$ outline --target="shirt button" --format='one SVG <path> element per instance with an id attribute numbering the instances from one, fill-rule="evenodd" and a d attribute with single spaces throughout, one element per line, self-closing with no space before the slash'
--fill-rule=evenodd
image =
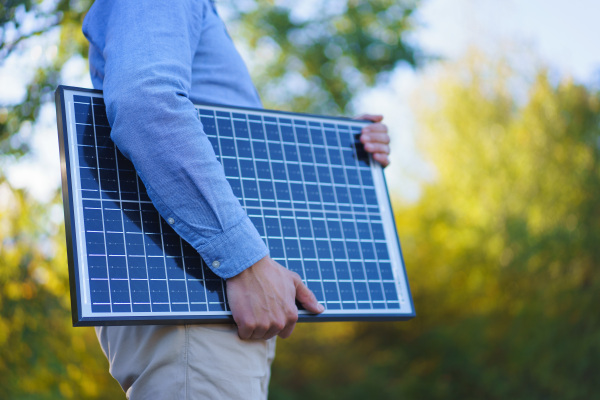
<path id="1" fill-rule="evenodd" d="M 169 218 L 168 217 L 167 222 L 172 225 L 172 223 L 173 225 L 175 221 L 174 218 Z"/>
<path id="2" fill-rule="evenodd" d="M 216 260 L 212 262 L 212 267 L 215 268 L 219 268 L 220 266 L 220 262 L 217 260 Z"/>

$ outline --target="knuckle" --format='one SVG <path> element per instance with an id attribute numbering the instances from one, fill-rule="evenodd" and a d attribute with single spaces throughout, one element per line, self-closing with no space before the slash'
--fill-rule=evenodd
<path id="1" fill-rule="evenodd" d="M 274 322 L 272 327 L 274 331 L 279 332 L 283 330 L 285 328 L 286 324 L 281 321 Z"/>
<path id="2" fill-rule="evenodd" d="M 242 340 L 246 340 L 251 338 L 251 335 L 252 331 L 246 331 L 238 329 L 238 335 Z"/>
<path id="3" fill-rule="evenodd" d="M 267 318 L 261 318 L 261 319 L 255 322 L 254 324 L 254 328 L 257 330 L 268 329 L 271 323 L 271 321 Z"/>
<path id="4" fill-rule="evenodd" d="M 286 313 L 286 320 L 288 324 L 291 323 L 297 322 L 298 318 L 298 314 L 297 310 L 288 309 Z"/>
<path id="5" fill-rule="evenodd" d="M 289 272 L 290 272 L 292 279 L 296 280 L 300 280 L 301 282 L 301 278 L 299 274 L 295 272 L 290 270 Z"/>
<path id="6" fill-rule="evenodd" d="M 285 339 L 289 337 L 290 337 L 292 332 L 290 331 L 286 331 L 284 332 L 280 332 L 278 335 L 280 338 Z"/>
<path id="7" fill-rule="evenodd" d="M 257 321 L 248 320 L 244 320 L 243 322 L 242 320 L 241 326 L 245 329 L 250 331 L 254 331 L 257 327 L 259 325 L 255 322 Z"/>

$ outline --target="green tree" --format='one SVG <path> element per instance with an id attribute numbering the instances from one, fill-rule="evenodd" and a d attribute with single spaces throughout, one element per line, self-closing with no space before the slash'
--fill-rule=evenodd
<path id="1" fill-rule="evenodd" d="M 10 0 L 0 4 L 0 68 L 9 56 L 17 56 L 30 46 L 34 40 L 59 29 L 59 40 L 56 56 L 49 62 L 40 60 L 31 81 L 26 83 L 26 97 L 16 104 L 0 104 L 0 154 L 3 162 L 7 162 L 7 156 L 21 156 L 29 150 L 27 140 L 14 140 L 24 125 L 35 124 L 42 106 L 53 101 L 53 92 L 61 82 L 61 71 L 64 64 L 74 55 L 87 56 L 87 43 L 81 31 L 81 24 L 86 11 L 92 2 L 91 0 L 61 0 L 46 2 L 39 0 Z M 0 179 L 4 176 L 0 171 Z"/>
<path id="2" fill-rule="evenodd" d="M 553 85 L 545 71 L 540 71 L 529 89 L 527 104 L 519 105 L 510 94 L 509 88 L 514 75 L 503 65 L 493 67 L 476 59 L 467 69 L 469 78 L 448 80 L 438 86 L 439 102 L 422 113 L 426 147 L 438 171 L 438 179 L 415 209 L 400 215 L 400 225 L 414 233 L 411 246 L 418 251 L 413 261 L 427 268 L 426 278 L 435 282 L 418 281 L 435 300 L 432 314 L 447 322 L 433 336 L 454 337 L 439 360 L 434 382 L 452 394 L 490 398 L 583 398 L 592 396 L 599 386 L 590 378 L 598 365 L 600 320 L 594 312 L 600 280 L 593 274 L 600 260 L 597 243 L 600 238 L 600 177 L 598 140 L 600 136 L 600 94 L 568 80 Z M 455 316 L 451 322 L 443 314 Z"/>
<path id="3" fill-rule="evenodd" d="M 347 0 L 331 2 L 311 2 L 304 6 L 294 1 L 255 0 L 246 2 L 228 1 L 232 30 L 236 41 L 251 50 L 249 58 L 254 80 L 267 107 L 302 112 L 311 112 L 325 114 L 350 114 L 356 112 L 352 107 L 352 99 L 364 89 L 385 83 L 391 70 L 402 64 L 414 67 L 424 61 L 424 57 L 408 36 L 415 27 L 413 15 L 420 2 L 419 0 Z"/>
<path id="4" fill-rule="evenodd" d="M 116 398 L 122 392 L 116 383 L 107 373 L 107 363 L 100 350 L 93 329 L 73 329 L 70 319 L 70 307 L 63 224 L 52 219 L 59 207 L 40 204 L 21 190 L 14 190 L 4 181 L 0 186 L 0 259 L 3 263 L 0 271 L 0 393 L 2 399 Z"/>
<path id="5" fill-rule="evenodd" d="M 417 312 L 417 319 L 402 323 L 303 325 L 293 337 L 279 344 L 272 387 L 274 398 L 291 399 L 311 398 L 468 399 L 591 399 L 600 387 L 593 375 L 600 366 L 600 320 L 595 309 L 600 298 L 600 280 L 594 272 L 599 265 L 600 217 L 600 169 L 599 165 L 600 115 L 600 94 L 568 80 L 553 84 L 545 71 L 540 71 L 532 83 L 519 76 L 506 65 L 476 58 L 445 69 L 446 73 L 427 88 L 417 108 L 423 149 L 437 170 L 436 179 L 425 186 L 421 199 L 413 205 L 396 202 L 396 216 Z M 518 99 L 509 91 L 517 82 L 525 82 L 530 88 L 526 99 Z"/>

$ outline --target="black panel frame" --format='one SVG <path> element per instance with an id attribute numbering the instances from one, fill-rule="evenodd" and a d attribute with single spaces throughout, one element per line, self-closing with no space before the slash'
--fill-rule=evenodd
<path id="1" fill-rule="evenodd" d="M 84 308 L 82 304 L 83 291 L 80 285 L 81 280 L 80 271 L 88 266 L 79 264 L 82 249 L 78 248 L 76 218 L 75 214 L 77 206 L 74 193 L 75 187 L 71 172 L 72 164 L 72 157 L 78 156 L 71 154 L 69 146 L 67 107 L 65 103 L 65 92 L 74 92 L 85 94 L 101 95 L 102 91 L 61 85 L 57 89 L 55 93 L 61 169 L 63 203 L 65 214 L 65 228 L 66 236 L 73 326 L 115 325 L 166 324 L 221 323 L 229 323 L 234 322 L 229 312 L 219 315 L 188 314 L 184 315 L 137 315 L 133 313 L 129 315 L 117 315 L 97 317 L 92 315 L 84 315 Z M 358 309 L 351 313 L 328 310 L 318 316 L 300 311 L 299 322 L 340 321 L 389 321 L 408 320 L 416 316 L 399 239 L 394 226 L 395 239 L 399 253 L 401 271 L 403 282 L 405 290 L 402 294 L 405 296 L 408 310 L 401 313 L 379 312 L 376 308 L 366 311 Z M 268 113 L 281 116 L 313 118 L 335 122 L 351 122 L 356 125 L 357 120 L 340 117 L 331 117 L 318 115 L 291 113 L 282 111 L 264 110 L 215 104 L 202 104 L 196 106 L 219 107 L 224 107 L 232 111 Z M 383 182 L 390 212 L 394 217 L 388 193 L 387 183 L 382 173 Z M 400 283 L 396 282 L 396 288 Z"/>

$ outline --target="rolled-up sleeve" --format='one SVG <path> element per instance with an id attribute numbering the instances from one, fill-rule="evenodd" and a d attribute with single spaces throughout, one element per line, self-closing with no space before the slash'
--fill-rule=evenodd
<path id="1" fill-rule="evenodd" d="M 162 216 L 182 238 L 192 245 L 215 273 L 223 278 L 233 277 L 269 253 L 267 248 L 227 183 L 223 170 L 203 129 L 195 108 L 189 98 L 192 66 L 196 47 L 202 38 L 202 24 L 208 10 L 206 1 L 97 1 L 89 12 L 96 14 L 86 20 L 83 30 L 104 63 L 102 83 L 108 118 L 112 128 L 111 137 L 121 152 L 132 161 L 154 205 Z M 101 29 L 104 35 L 94 35 L 93 31 Z"/>

